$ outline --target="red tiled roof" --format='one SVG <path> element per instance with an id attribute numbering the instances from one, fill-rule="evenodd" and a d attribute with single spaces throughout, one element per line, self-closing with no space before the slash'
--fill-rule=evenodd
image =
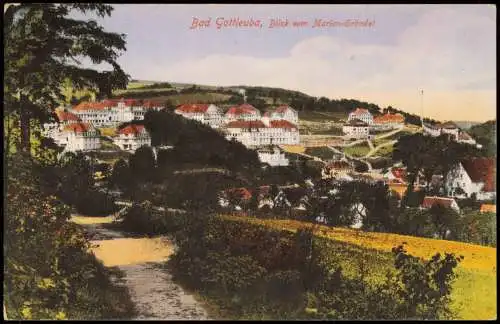
<path id="1" fill-rule="evenodd" d="M 136 136 L 145 130 L 143 125 L 130 124 L 132 125 L 127 125 L 127 126 L 123 128 L 118 131 L 118 134 L 122 134 L 126 135 L 131 134 L 135 136 Z"/>
<path id="2" fill-rule="evenodd" d="M 407 174 L 405 169 L 401 168 L 392 168 L 391 171 L 392 175 L 396 178 L 402 180 L 406 180 L 406 178 Z"/>
<path id="3" fill-rule="evenodd" d="M 81 111 L 82 110 L 102 110 L 109 106 L 105 103 L 101 102 L 83 102 L 72 108 L 75 110 Z"/>
<path id="4" fill-rule="evenodd" d="M 353 111 L 352 114 L 357 115 L 369 113 L 370 112 L 366 109 L 360 108 L 355 108 L 357 109 Z"/>
<path id="5" fill-rule="evenodd" d="M 177 111 L 185 113 L 205 113 L 210 105 L 208 104 L 181 104 L 183 105 L 179 105 L 176 110 Z"/>
<path id="6" fill-rule="evenodd" d="M 259 110 L 249 104 L 243 104 L 239 106 L 234 106 L 229 109 L 226 114 L 234 115 L 249 114 L 254 114 L 259 112 Z"/>
<path id="7" fill-rule="evenodd" d="M 387 114 L 375 117 L 374 119 L 374 123 L 378 124 L 391 123 L 403 123 L 405 119 L 401 114 L 391 114 L 389 113 Z"/>
<path id="8" fill-rule="evenodd" d="M 426 196 L 423 201 L 422 206 L 424 208 L 430 208 L 434 205 L 440 205 L 447 208 L 450 208 L 453 202 L 455 202 L 454 198 L 438 197 L 433 196 L 435 197 Z"/>
<path id="9" fill-rule="evenodd" d="M 67 121 L 80 121 L 80 118 L 76 115 L 66 111 L 58 110 L 54 113 L 56 113 L 57 117 L 60 122 Z"/>
<path id="10" fill-rule="evenodd" d="M 63 131 L 72 131 L 76 133 L 81 133 L 86 132 L 91 129 L 91 126 L 89 124 L 78 122 L 80 123 L 73 123 L 69 124 L 64 127 Z"/>
<path id="11" fill-rule="evenodd" d="M 233 121 L 228 123 L 226 126 L 226 128 L 267 128 L 265 124 L 261 121 L 260 120 L 250 121 L 236 120 L 238 121 Z"/>
<path id="12" fill-rule="evenodd" d="M 270 127 L 272 128 L 276 128 L 293 129 L 297 129 L 297 126 L 290 122 L 286 120 L 272 120 L 274 121 L 270 121 Z"/>
<path id="13" fill-rule="evenodd" d="M 483 182 L 484 186 L 482 190 L 484 192 L 491 192 L 495 191 L 495 180 L 496 166 L 494 158 L 475 158 L 468 160 L 462 161 L 462 165 L 473 182 Z"/>
<path id="14" fill-rule="evenodd" d="M 480 212 L 484 213 L 485 212 L 491 212 L 496 213 L 496 205 L 494 204 L 482 204 L 480 208 Z"/>
<path id="15" fill-rule="evenodd" d="M 227 189 L 225 192 L 228 194 L 232 194 L 236 195 L 240 198 L 244 200 L 249 200 L 252 196 L 252 195 L 248 189 L 244 188 L 230 188 L 232 189 Z"/>

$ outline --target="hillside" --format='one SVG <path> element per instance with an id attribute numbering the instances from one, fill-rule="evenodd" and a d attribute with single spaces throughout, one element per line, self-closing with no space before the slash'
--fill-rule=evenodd
<path id="1" fill-rule="evenodd" d="M 472 126 L 468 131 L 471 136 L 476 139 L 476 141 L 482 145 L 486 148 L 489 156 L 496 156 L 497 147 L 496 138 L 496 120 L 492 120 L 484 123 Z"/>
<path id="2" fill-rule="evenodd" d="M 453 287 L 452 298 L 452 308 L 458 311 L 460 319 L 492 319 L 496 317 L 496 248 L 451 241 L 424 238 L 386 233 L 363 232 L 363 231 L 341 228 L 333 228 L 319 225 L 315 235 L 332 241 L 335 252 L 335 257 L 341 260 L 343 268 L 352 273 L 359 271 L 357 263 L 362 262 L 361 258 L 377 265 L 376 271 L 371 270 L 366 275 L 374 281 L 382 280 L 393 259 L 388 256 L 392 248 L 405 242 L 407 251 L 415 256 L 427 259 L 437 252 L 444 253 L 453 253 L 464 256 L 464 260 L 460 264 L 457 271 L 458 278 Z M 275 229 L 293 231 L 305 226 L 309 226 L 313 224 L 291 220 L 275 220 L 233 216 L 223 216 L 226 220 L 246 222 L 264 225 Z"/>

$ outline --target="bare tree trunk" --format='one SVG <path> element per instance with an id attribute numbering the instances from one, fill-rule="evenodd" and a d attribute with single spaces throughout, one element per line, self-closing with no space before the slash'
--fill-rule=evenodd
<path id="1" fill-rule="evenodd" d="M 30 131 L 30 121 L 29 110 L 26 104 L 26 99 L 25 95 L 21 93 L 20 98 L 20 117 L 21 139 L 21 148 L 23 152 L 27 152 L 31 154 Z"/>

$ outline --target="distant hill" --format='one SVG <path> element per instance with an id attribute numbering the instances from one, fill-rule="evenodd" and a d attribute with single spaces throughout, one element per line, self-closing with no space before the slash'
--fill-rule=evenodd
<path id="1" fill-rule="evenodd" d="M 476 125 L 480 124 L 480 122 L 464 121 L 454 121 L 455 124 L 460 128 L 464 130 L 467 130 L 473 126 Z"/>
<path id="2" fill-rule="evenodd" d="M 233 105 L 243 103 L 243 97 L 239 90 L 244 89 L 247 102 L 263 112 L 278 105 L 290 105 L 301 113 L 315 111 L 322 112 L 346 114 L 357 108 L 366 108 L 374 115 L 379 115 L 387 112 L 400 113 L 404 116 L 407 123 L 420 125 L 420 116 L 408 113 L 403 110 L 392 107 L 383 108 L 376 104 L 353 99 L 329 99 L 325 97 L 314 97 L 299 91 L 280 88 L 242 85 L 232 86 L 213 86 L 183 83 L 160 81 L 147 81 L 134 79 L 129 84 L 126 90 L 118 90 L 113 93 L 114 98 L 131 98 L 159 100 L 167 102 L 170 106 L 182 103 L 215 103 L 225 109 Z M 433 120 L 425 118 L 426 122 L 433 122 Z"/>

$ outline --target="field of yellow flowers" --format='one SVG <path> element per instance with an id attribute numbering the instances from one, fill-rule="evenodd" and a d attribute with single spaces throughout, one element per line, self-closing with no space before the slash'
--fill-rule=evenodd
<path id="1" fill-rule="evenodd" d="M 458 277 L 454 285 L 454 290 L 452 296 L 452 308 L 456 309 L 461 319 L 471 320 L 488 319 L 496 318 L 496 248 L 482 246 L 452 241 L 416 237 L 396 234 L 367 232 L 345 228 L 333 228 L 320 225 L 316 225 L 316 236 L 327 238 L 333 241 L 346 243 L 377 252 L 390 252 L 393 247 L 406 242 L 405 249 L 414 256 L 427 259 L 438 252 L 442 254 L 446 252 L 464 256 L 464 260 L 460 264 L 457 271 Z M 295 231 L 300 228 L 314 226 L 310 223 L 292 220 L 284 220 L 262 219 L 224 215 L 226 219 L 236 221 L 244 221 L 267 226 L 273 229 Z"/>

